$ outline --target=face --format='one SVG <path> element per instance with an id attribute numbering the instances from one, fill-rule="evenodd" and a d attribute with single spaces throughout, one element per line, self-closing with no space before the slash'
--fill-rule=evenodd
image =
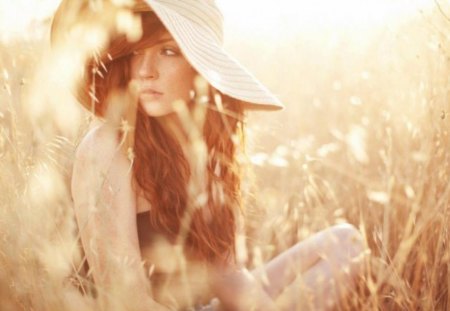
<path id="1" fill-rule="evenodd" d="M 172 103 L 177 100 L 183 100 L 187 103 L 190 99 L 190 94 L 193 87 L 193 81 L 197 73 L 183 56 L 179 47 L 168 32 L 164 31 L 158 35 L 152 44 L 142 49 L 136 50 L 131 57 L 130 66 L 131 79 L 134 79 L 139 84 L 139 102 L 142 106 L 144 110 L 149 116 L 156 117 L 165 116 L 174 112 Z"/>

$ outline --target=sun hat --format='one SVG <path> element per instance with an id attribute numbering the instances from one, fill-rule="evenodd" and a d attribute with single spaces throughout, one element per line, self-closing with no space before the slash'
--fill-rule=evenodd
<path id="1" fill-rule="evenodd" d="M 245 68 L 223 48 L 223 15 L 214 0 L 138 0 L 133 3 L 131 10 L 136 13 L 153 11 L 177 43 L 188 61 L 199 74 L 215 88 L 224 94 L 242 101 L 246 109 L 259 110 L 278 110 L 284 108 L 280 101 L 259 81 Z M 71 0 L 63 0 L 54 16 L 52 28 L 52 37 L 54 30 L 54 25 L 62 19 L 64 3 Z"/>

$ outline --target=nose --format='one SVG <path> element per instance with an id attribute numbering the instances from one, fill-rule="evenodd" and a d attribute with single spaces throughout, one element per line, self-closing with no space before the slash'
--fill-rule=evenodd
<path id="1" fill-rule="evenodd" d="M 156 79 L 159 77 L 159 73 L 157 61 L 157 58 L 155 54 L 148 50 L 143 53 L 142 58 L 139 65 L 138 72 L 139 78 L 144 79 Z"/>

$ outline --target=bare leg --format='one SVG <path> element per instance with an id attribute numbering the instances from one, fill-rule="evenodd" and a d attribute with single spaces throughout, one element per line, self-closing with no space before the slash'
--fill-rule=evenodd
<path id="1" fill-rule="evenodd" d="M 279 255 L 261 268 L 252 271 L 255 277 L 260 280 L 268 294 L 285 310 L 301 310 L 308 309 L 308 304 L 312 310 L 327 310 L 327 298 L 330 305 L 334 305 L 354 284 L 354 278 L 361 272 L 362 258 L 364 251 L 364 245 L 360 234 L 356 228 L 348 224 L 344 224 L 332 227 L 320 232 L 297 244 Z"/>

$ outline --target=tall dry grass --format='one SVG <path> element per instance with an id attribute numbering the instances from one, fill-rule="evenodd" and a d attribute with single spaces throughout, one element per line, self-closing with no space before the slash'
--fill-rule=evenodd
<path id="1" fill-rule="evenodd" d="M 248 167 L 254 174 L 245 181 L 244 188 L 253 192 L 247 199 L 248 267 L 256 266 L 298 241 L 332 224 L 347 221 L 360 228 L 371 251 L 371 258 L 367 263 L 367 274 L 359 280 L 358 288 L 340 307 L 344 310 L 447 310 L 450 293 L 449 202 L 450 196 L 449 171 L 449 48 L 449 19 L 436 7 L 431 11 L 424 11 L 409 19 L 370 33 L 365 38 L 325 31 L 319 36 L 294 33 L 276 44 L 256 42 L 254 48 L 261 51 L 261 57 L 255 61 L 254 51 L 241 51 L 239 37 L 230 48 L 270 86 L 279 93 L 288 108 L 280 114 L 251 116 L 248 125 Z M 81 260 L 69 188 L 73 152 L 89 117 L 82 112 L 60 80 L 66 76 L 54 76 L 53 71 L 71 63 L 56 63 L 45 36 L 36 35 L 1 43 L 0 50 L 0 190 L 0 302 L 2 310 L 94 310 L 100 307 L 73 287 Z M 47 30 L 48 23 L 40 26 Z"/>
<path id="2" fill-rule="evenodd" d="M 254 120 L 256 141 L 254 160 L 257 179 L 259 192 L 255 199 L 255 209 L 264 216 L 252 226 L 264 259 L 269 258 L 282 249 L 331 224 L 346 221 L 355 224 L 364 233 L 372 254 L 368 274 L 361 280 L 360 289 L 341 308 L 356 310 L 447 310 L 449 293 L 449 166 L 449 78 L 449 20 L 438 7 L 431 12 L 420 12 L 414 17 L 371 33 L 365 39 L 331 31 L 325 32 L 317 44 L 306 45 L 310 37 L 298 37 L 282 46 L 275 47 L 280 59 L 288 59 L 287 64 L 281 62 L 276 75 L 266 76 L 266 80 L 279 85 L 288 102 L 287 112 L 273 123 L 273 117 L 259 116 Z M 275 80 L 284 75 L 295 78 L 292 82 Z M 273 147 L 272 152 L 266 153 L 268 144 Z M 277 228 L 273 232 L 266 228 Z"/>

